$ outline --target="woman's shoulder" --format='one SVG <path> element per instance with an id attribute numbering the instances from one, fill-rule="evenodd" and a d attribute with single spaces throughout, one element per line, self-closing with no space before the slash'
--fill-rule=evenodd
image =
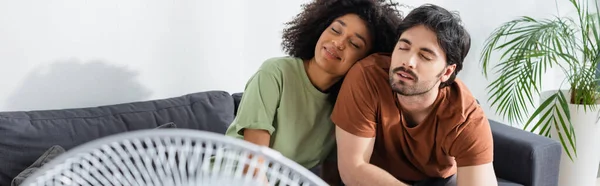
<path id="1" fill-rule="evenodd" d="M 259 70 L 263 71 L 276 72 L 295 71 L 301 67 L 302 63 L 302 59 L 289 56 L 282 56 L 280 57 L 273 57 L 268 59 L 263 62 L 259 68 Z"/>

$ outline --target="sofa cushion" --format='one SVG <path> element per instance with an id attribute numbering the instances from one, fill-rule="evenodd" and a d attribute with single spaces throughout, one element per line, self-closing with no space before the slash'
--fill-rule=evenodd
<path id="1" fill-rule="evenodd" d="M 150 129 L 169 122 L 177 123 L 177 128 L 185 128 L 209 131 L 223 134 L 233 119 L 234 104 L 231 95 L 223 91 L 208 91 L 173 98 L 87 108 L 56 110 L 21 112 L 0 112 L 0 155 L 0 185 L 10 185 L 11 180 L 35 161 L 50 147 L 58 145 L 68 150 L 76 146 L 95 139 L 118 133 L 142 129 Z"/>

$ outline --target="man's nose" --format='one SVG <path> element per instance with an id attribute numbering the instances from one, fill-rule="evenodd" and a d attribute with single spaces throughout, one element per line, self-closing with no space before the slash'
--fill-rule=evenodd
<path id="1" fill-rule="evenodd" d="M 411 55 L 409 56 L 404 60 L 403 65 L 404 66 L 408 68 L 414 69 L 415 68 L 416 68 L 417 63 L 415 58 L 414 55 Z"/>

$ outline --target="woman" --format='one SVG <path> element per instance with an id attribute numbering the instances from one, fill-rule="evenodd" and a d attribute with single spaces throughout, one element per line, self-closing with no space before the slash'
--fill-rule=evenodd
<path id="1" fill-rule="evenodd" d="M 303 6 L 304 10 L 290 22 L 286 23 L 287 27 L 283 33 L 283 49 L 289 56 L 272 58 L 265 61 L 247 83 L 236 117 L 225 134 L 260 145 L 267 146 L 282 153 L 286 157 L 309 169 L 319 165 L 335 147 L 334 125 L 329 119 L 339 87 L 344 76 L 354 63 L 370 54 L 380 52 L 391 52 L 396 42 L 396 28 L 402 17 L 396 9 L 396 4 L 375 0 L 317 0 Z"/>

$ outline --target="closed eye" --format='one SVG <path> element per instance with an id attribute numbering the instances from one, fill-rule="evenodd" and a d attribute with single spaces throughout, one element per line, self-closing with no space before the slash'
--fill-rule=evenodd
<path id="1" fill-rule="evenodd" d="M 432 59 L 427 57 L 426 56 L 421 54 L 421 57 L 427 61 L 430 61 Z"/>
<path id="2" fill-rule="evenodd" d="M 358 49 L 361 47 L 359 46 L 351 41 L 350 40 L 350 44 L 354 47 Z"/>
<path id="3" fill-rule="evenodd" d="M 340 32 L 336 30 L 336 29 L 332 27 L 331 30 L 334 32 L 339 34 Z"/>

